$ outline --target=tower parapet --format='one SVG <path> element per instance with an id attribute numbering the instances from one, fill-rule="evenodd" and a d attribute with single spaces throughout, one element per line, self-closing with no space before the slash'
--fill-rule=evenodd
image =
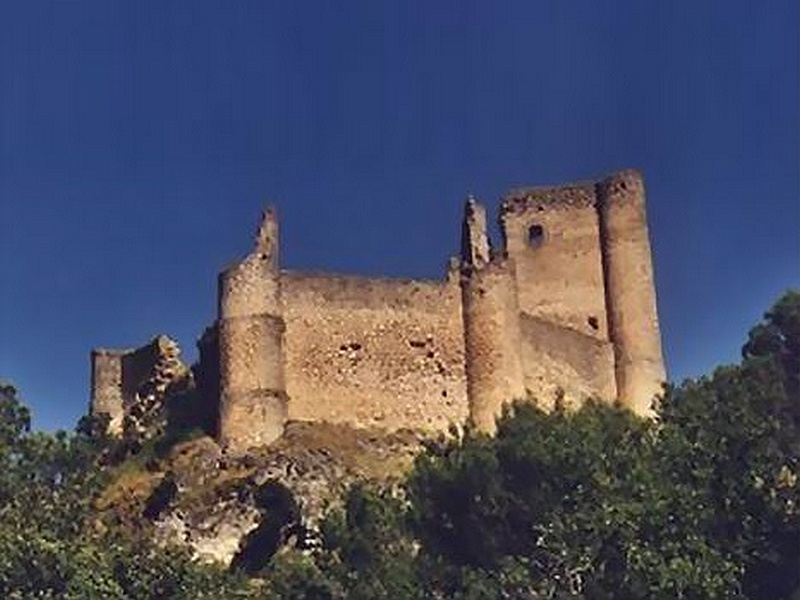
<path id="1" fill-rule="evenodd" d="M 235 451 L 270 443 L 282 435 L 287 417 L 288 407 L 284 371 L 283 345 L 285 329 L 281 308 L 281 290 L 278 260 L 278 226 L 275 211 L 269 208 L 264 215 L 256 237 L 254 250 L 243 260 L 221 274 L 219 280 L 219 321 L 218 325 L 220 398 L 219 437 L 223 444 Z"/>
<path id="2" fill-rule="evenodd" d="M 615 174 L 598 183 L 596 189 L 600 226 L 609 334 L 615 353 L 615 373 L 619 400 L 639 414 L 649 414 L 652 398 L 660 391 L 665 375 L 661 346 L 651 254 L 645 207 L 644 181 L 638 171 L 626 170 Z"/>

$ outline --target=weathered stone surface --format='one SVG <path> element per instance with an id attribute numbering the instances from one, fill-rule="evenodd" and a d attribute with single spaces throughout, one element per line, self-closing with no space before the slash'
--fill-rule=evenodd
<path id="1" fill-rule="evenodd" d="M 620 401 L 644 415 L 664 376 L 642 182 L 640 174 L 625 170 L 600 182 L 518 190 L 507 195 L 500 209 L 501 245 L 491 246 L 485 209 L 472 197 L 466 204 L 460 257 L 451 258 L 443 281 L 373 278 L 293 272 L 280 269 L 277 218 L 273 210 L 265 214 L 251 254 L 219 275 L 218 319 L 199 340 L 200 362 L 193 368 L 199 389 L 183 398 L 187 414 L 216 416 L 197 420 L 213 435 L 177 445 L 166 458 L 148 461 L 149 468 L 122 475 L 97 503 L 102 514 L 132 527 L 149 527 L 160 541 L 188 544 L 204 559 L 228 562 L 241 553 L 249 534 L 271 527 L 275 544 L 306 544 L 327 504 L 335 501 L 349 484 L 362 480 L 386 481 L 406 470 L 425 436 L 471 420 L 482 430 L 492 431 L 503 402 L 534 397 L 546 405 L 558 399 L 572 406 L 591 396 Z M 112 429 L 143 443 L 165 431 L 165 400 L 182 385 L 191 390 L 192 376 L 179 361 L 177 346 L 162 335 L 141 349 L 93 351 L 92 412 L 110 414 Z M 274 506 L 263 499 L 287 494 L 292 502 Z"/>
<path id="2" fill-rule="evenodd" d="M 284 271 L 279 264 L 279 229 L 275 211 L 265 212 L 251 253 L 219 275 L 218 317 L 200 340 L 199 400 L 215 409 L 217 439 L 231 451 L 241 453 L 279 441 L 287 420 L 337 423 L 394 430 L 405 428 L 441 431 L 470 419 L 489 432 L 503 402 L 532 396 L 548 403 L 556 393 L 573 405 L 592 395 L 610 401 L 617 399 L 643 415 L 665 377 L 646 219 L 644 185 L 636 171 L 623 171 L 601 181 L 514 190 L 504 198 L 499 212 L 502 243 L 492 245 L 487 232 L 487 210 L 472 197 L 466 202 L 460 257 L 452 258 L 443 281 L 372 278 Z M 141 433 L 158 420 L 158 388 L 173 374 L 166 365 L 161 372 L 131 375 L 124 368 L 126 352 L 98 351 L 93 354 L 93 411 L 110 413 L 113 427 Z M 131 393 L 128 381 L 138 382 Z"/>
<path id="3" fill-rule="evenodd" d="M 91 407 L 92 414 L 107 414 L 111 417 L 110 428 L 114 433 L 123 434 L 132 441 L 140 442 L 164 435 L 167 417 L 165 403 L 168 395 L 192 385 L 191 374 L 180 358 L 180 350 L 176 342 L 165 335 L 159 335 L 141 348 L 126 350 L 96 350 L 92 353 L 93 373 L 93 383 Z"/>

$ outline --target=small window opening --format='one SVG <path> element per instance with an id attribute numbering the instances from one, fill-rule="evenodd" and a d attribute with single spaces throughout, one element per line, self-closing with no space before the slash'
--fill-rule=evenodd
<path id="1" fill-rule="evenodd" d="M 536 249 L 542 246 L 543 242 L 544 244 L 545 232 L 543 226 L 537 224 L 531 225 L 528 230 L 528 243 L 531 248 Z"/>
<path id="2" fill-rule="evenodd" d="M 599 323 L 598 318 L 594 316 L 590 316 L 587 320 L 589 326 L 594 330 L 598 330 L 599 328 Z"/>

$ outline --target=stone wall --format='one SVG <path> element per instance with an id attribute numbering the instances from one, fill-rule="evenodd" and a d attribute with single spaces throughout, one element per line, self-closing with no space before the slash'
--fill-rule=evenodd
<path id="1" fill-rule="evenodd" d="M 223 272 L 219 278 L 219 315 L 218 326 L 220 399 L 218 437 L 223 444 L 238 451 L 271 443 L 282 435 L 288 412 L 286 389 L 284 344 L 285 324 L 282 313 L 281 298 L 281 279 L 278 267 L 278 236 L 277 217 L 273 209 L 268 209 L 264 214 L 256 236 L 254 249 L 244 260 Z"/>
<path id="2" fill-rule="evenodd" d="M 91 354 L 91 388 L 90 409 L 91 415 L 106 415 L 109 419 L 108 427 L 110 432 L 116 434 L 122 433 L 124 410 L 124 400 L 122 388 L 122 358 L 127 350 L 94 349 Z"/>
<path id="3" fill-rule="evenodd" d="M 555 187 L 541 187 L 516 190 L 507 194 L 501 207 L 501 220 L 507 252 L 516 264 L 520 308 L 523 312 L 546 319 L 600 339 L 608 339 L 599 224 L 595 202 L 594 183 Z"/>
<path id="4" fill-rule="evenodd" d="M 623 171 L 599 182 L 519 189 L 506 195 L 500 208 L 501 244 L 490 245 L 486 209 L 472 197 L 466 202 L 460 256 L 452 260 L 443 281 L 373 278 L 280 270 L 277 217 L 273 209 L 265 212 L 250 254 L 219 275 L 219 317 L 199 342 L 201 360 L 195 370 L 202 400 L 216 410 L 219 441 L 236 451 L 274 442 L 281 436 L 287 421 L 324 421 L 393 430 L 406 428 L 438 431 L 471 418 L 482 430 L 491 431 L 503 402 L 533 395 L 546 405 L 560 395 L 571 404 L 592 396 L 610 400 L 617 398 L 644 415 L 664 378 L 642 179 L 635 171 Z M 153 364 L 152 346 L 135 351 L 94 351 L 92 410 L 111 414 L 116 429 Z"/>
<path id="5" fill-rule="evenodd" d="M 154 419 L 160 420 L 164 417 L 163 402 L 167 388 L 175 381 L 188 376 L 188 370 L 179 358 L 180 352 L 176 343 L 165 335 L 159 335 L 143 346 L 133 349 L 97 349 L 92 352 L 92 391 L 89 409 L 93 415 L 105 414 L 110 418 L 109 431 L 116 434 L 125 432 L 138 437 L 144 436 Z"/>
<path id="6" fill-rule="evenodd" d="M 523 314 L 521 318 L 521 344 L 525 386 L 527 394 L 538 401 L 542 406 L 551 407 L 558 396 L 562 395 L 567 404 L 574 406 L 591 397 L 609 401 L 616 397 L 616 385 L 614 375 L 614 355 L 612 345 L 589 335 L 556 325 L 541 318 Z"/>
<path id="7" fill-rule="evenodd" d="M 497 259 L 487 264 L 465 268 L 461 281 L 462 293 L 467 385 L 470 418 L 481 431 L 494 432 L 495 418 L 500 415 L 504 404 L 525 397 L 520 340 L 519 321 L 520 315 L 512 261 Z"/>
<path id="8" fill-rule="evenodd" d="M 290 419 L 384 427 L 389 429 L 410 428 L 444 430 L 451 423 L 462 423 L 467 415 L 467 406 L 460 293 L 457 281 L 436 282 L 319 275 L 284 272 L 282 278 L 286 332 L 286 372 Z"/>

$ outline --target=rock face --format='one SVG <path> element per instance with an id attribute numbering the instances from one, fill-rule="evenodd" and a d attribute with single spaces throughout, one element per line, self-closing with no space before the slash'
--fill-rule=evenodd
<path id="1" fill-rule="evenodd" d="M 407 430 L 390 433 L 322 423 L 289 422 L 284 436 L 277 443 L 244 456 L 227 454 L 208 436 L 178 444 L 163 457 L 144 461 L 147 467 L 134 474 L 129 471 L 109 488 L 99 502 L 102 517 L 147 532 L 163 543 L 188 544 L 199 559 L 227 563 L 246 560 L 249 545 L 266 543 L 270 553 L 286 545 L 307 547 L 315 543 L 317 527 L 326 507 L 336 503 L 344 490 L 354 482 L 369 481 L 391 484 L 407 470 L 422 442 L 422 435 Z"/>

